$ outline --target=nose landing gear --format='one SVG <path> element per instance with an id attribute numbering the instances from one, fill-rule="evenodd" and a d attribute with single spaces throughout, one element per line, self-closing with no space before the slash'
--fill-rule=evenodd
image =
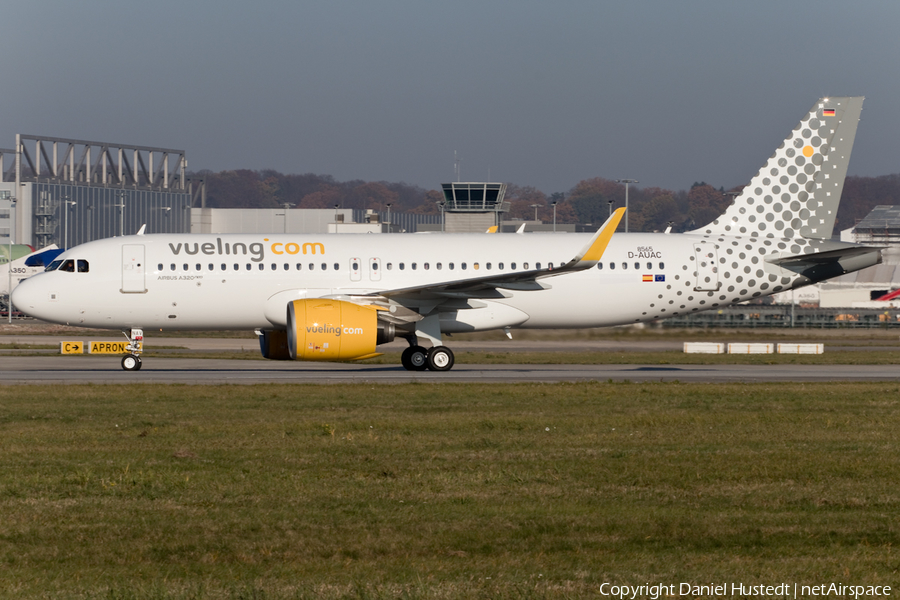
<path id="1" fill-rule="evenodd" d="M 142 363 L 140 356 L 130 354 L 123 357 L 121 362 L 123 370 L 130 371 L 136 371 L 141 369 Z"/>
<path id="2" fill-rule="evenodd" d="M 130 334 L 125 334 L 129 342 L 124 349 L 129 353 L 122 358 L 121 365 L 124 370 L 129 371 L 137 371 L 141 369 L 142 363 L 141 356 L 143 344 L 143 330 L 134 328 L 130 330 Z"/>

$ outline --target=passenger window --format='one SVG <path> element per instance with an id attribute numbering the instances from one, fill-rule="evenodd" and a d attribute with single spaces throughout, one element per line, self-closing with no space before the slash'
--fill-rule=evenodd
<path id="1" fill-rule="evenodd" d="M 324 271 L 328 270 L 327 269 L 327 265 L 326 263 L 322 263 L 321 265 L 321 269 Z"/>
<path id="2" fill-rule="evenodd" d="M 498 262 L 498 269 L 500 270 L 504 270 L 504 263 L 500 262 L 499 264 Z"/>
<path id="3" fill-rule="evenodd" d="M 161 262 L 158 266 L 157 271 L 162 271 L 164 267 L 164 266 Z M 49 266 L 47 269 L 48 270 L 50 270 Z"/>
<path id="4" fill-rule="evenodd" d="M 425 270 L 429 270 L 430 268 L 430 264 L 428 263 L 424 263 L 423 267 Z"/>
<path id="5" fill-rule="evenodd" d="M 551 262 L 552 263 L 548 263 L 548 268 L 552 270 L 553 268 L 553 263 Z"/>
<path id="6" fill-rule="evenodd" d="M 373 261 L 371 265 L 371 269 L 374 271 L 377 271 L 379 267 L 378 263 Z"/>
<path id="7" fill-rule="evenodd" d="M 189 265 L 185 263 L 184 265 L 183 263 L 183 271 L 188 271 L 189 267 Z"/>
<path id="8" fill-rule="evenodd" d="M 411 268 L 412 270 L 416 270 L 417 268 L 417 262 L 416 264 L 415 262 L 411 264 Z"/>
<path id="9" fill-rule="evenodd" d="M 251 270 L 252 266 L 250 263 L 247 263 L 246 266 L 246 270 L 249 271 Z"/>
<path id="10" fill-rule="evenodd" d="M 662 270 L 665 268 L 663 262 L 660 262 L 659 265 L 659 269 Z"/>
<path id="11" fill-rule="evenodd" d="M 271 263 L 271 270 L 275 271 L 276 269 L 277 271 L 277 265 L 275 263 Z"/>
<path id="12" fill-rule="evenodd" d="M 235 263 L 234 266 L 234 270 L 237 271 L 239 270 L 239 264 Z"/>
<path id="13" fill-rule="evenodd" d="M 355 271 L 359 269 L 359 265 L 357 262 L 353 262 L 352 265 L 352 269 Z"/>
<path id="14" fill-rule="evenodd" d="M 288 271 L 290 269 L 290 265 L 288 263 L 284 263 L 283 265 L 283 269 L 286 271 Z"/>
<path id="15" fill-rule="evenodd" d="M 297 263 L 296 266 L 296 270 L 302 270 L 302 265 L 301 263 Z"/>
<path id="16" fill-rule="evenodd" d="M 170 271 L 174 271 L 176 270 L 176 266 L 173 262 L 173 264 L 170 264 Z"/>
<path id="17" fill-rule="evenodd" d="M 450 264 L 449 262 L 449 268 L 450 270 L 454 270 L 455 268 L 455 264 L 451 262 Z"/>
<path id="18" fill-rule="evenodd" d="M 487 263 L 486 264 L 486 268 L 487 270 L 491 270 L 491 263 L 489 262 Z"/>
<path id="19" fill-rule="evenodd" d="M 461 263 L 461 268 L 462 270 L 466 270 L 467 268 L 467 263 L 463 262 L 465 263 Z"/>
<path id="20" fill-rule="evenodd" d="M 221 270 L 224 271 L 227 269 L 227 265 L 224 263 L 223 263 L 219 266 L 221 266 Z"/>
<path id="21" fill-rule="evenodd" d="M 597 264 L 598 271 L 603 269 L 603 263 L 601 262 Z"/>
<path id="22" fill-rule="evenodd" d="M 89 268 L 88 261 L 81 259 L 77 259 L 77 271 L 80 273 L 85 273 L 89 272 Z"/>
<path id="23" fill-rule="evenodd" d="M 648 270 L 652 270 L 652 263 L 650 262 L 647 263 L 647 268 Z"/>
<path id="24" fill-rule="evenodd" d="M 640 264 L 639 262 L 635 262 L 634 265 L 635 270 L 640 270 Z"/>
<path id="25" fill-rule="evenodd" d="M 334 263 L 334 270 L 337 271 L 339 270 L 339 265 L 338 263 Z"/>
<path id="26" fill-rule="evenodd" d="M 610 264 L 610 270 L 614 270 L 615 268 L 615 264 L 616 263 L 612 262 Z"/>
<path id="27" fill-rule="evenodd" d="M 511 263 L 511 268 L 512 270 L 516 270 L 516 263 L 514 262 Z"/>
<path id="28" fill-rule="evenodd" d="M 214 264 L 210 263 L 208 265 L 208 269 L 209 271 L 213 271 L 214 269 Z"/>
<path id="29" fill-rule="evenodd" d="M 622 265 L 623 270 L 627 270 L 628 266 L 627 262 L 623 262 Z"/>
<path id="30" fill-rule="evenodd" d="M 399 262 L 399 268 L 400 270 L 404 270 L 405 268 L 405 264 L 401 262 L 400 264 Z"/>
<path id="31" fill-rule="evenodd" d="M 473 265 L 474 270 L 478 270 L 479 268 L 479 263 L 475 262 Z"/>
<path id="32" fill-rule="evenodd" d="M 386 267 L 387 269 L 388 270 L 392 270 L 392 263 L 388 262 Z"/>
<path id="33" fill-rule="evenodd" d="M 258 269 L 258 270 L 263 271 L 265 269 L 264 264 L 260 263 L 259 262 Z"/>
<path id="34" fill-rule="evenodd" d="M 438 262 L 440 263 L 436 263 L 436 268 L 437 270 L 441 270 L 442 268 L 442 263 Z"/>
<path id="35" fill-rule="evenodd" d="M 541 264 L 542 263 L 538 262 L 536 263 L 535 264 L 535 268 L 539 270 L 541 268 Z"/>
<path id="36" fill-rule="evenodd" d="M 195 270 L 198 271 L 202 270 L 202 268 L 201 264 L 197 263 L 195 266 Z"/>
<path id="37" fill-rule="evenodd" d="M 524 264 L 523 262 L 523 269 L 528 270 L 529 268 L 529 263 L 525 262 Z"/>
<path id="38" fill-rule="evenodd" d="M 310 262 L 308 266 L 310 271 L 314 270 L 314 264 Z"/>

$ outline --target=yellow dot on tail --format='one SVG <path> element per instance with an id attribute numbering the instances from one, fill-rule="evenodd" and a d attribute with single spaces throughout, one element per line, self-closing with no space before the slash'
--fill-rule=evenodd
<path id="1" fill-rule="evenodd" d="M 814 154 L 814 149 L 810 146 L 805 146 L 802 151 L 805 157 L 809 158 L 810 157 Z"/>

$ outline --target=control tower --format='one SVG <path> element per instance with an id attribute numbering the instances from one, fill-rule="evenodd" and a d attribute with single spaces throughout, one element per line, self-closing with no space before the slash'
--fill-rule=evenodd
<path id="1" fill-rule="evenodd" d="M 499 226 L 501 221 L 501 213 L 506 212 L 510 206 L 504 200 L 507 185 L 503 183 L 465 182 L 441 183 L 444 197 L 443 209 L 444 215 L 444 231 L 452 233 L 473 232 L 483 233 L 491 227 Z"/>

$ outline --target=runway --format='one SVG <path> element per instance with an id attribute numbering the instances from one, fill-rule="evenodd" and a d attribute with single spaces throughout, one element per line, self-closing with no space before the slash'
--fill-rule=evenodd
<path id="1" fill-rule="evenodd" d="M 449 372 L 410 372 L 397 365 L 369 365 L 221 359 L 147 358 L 141 371 L 129 373 L 121 369 L 118 357 L 84 356 L 67 357 L 61 356 L 36 357 L 0 356 L 0 385 L 25 384 L 203 384 L 232 384 L 243 385 L 269 383 L 311 384 L 396 383 L 539 383 L 600 381 L 723 383 L 731 382 L 900 381 L 900 372 L 896 365 L 559 365 L 496 365 L 458 364 Z"/>

